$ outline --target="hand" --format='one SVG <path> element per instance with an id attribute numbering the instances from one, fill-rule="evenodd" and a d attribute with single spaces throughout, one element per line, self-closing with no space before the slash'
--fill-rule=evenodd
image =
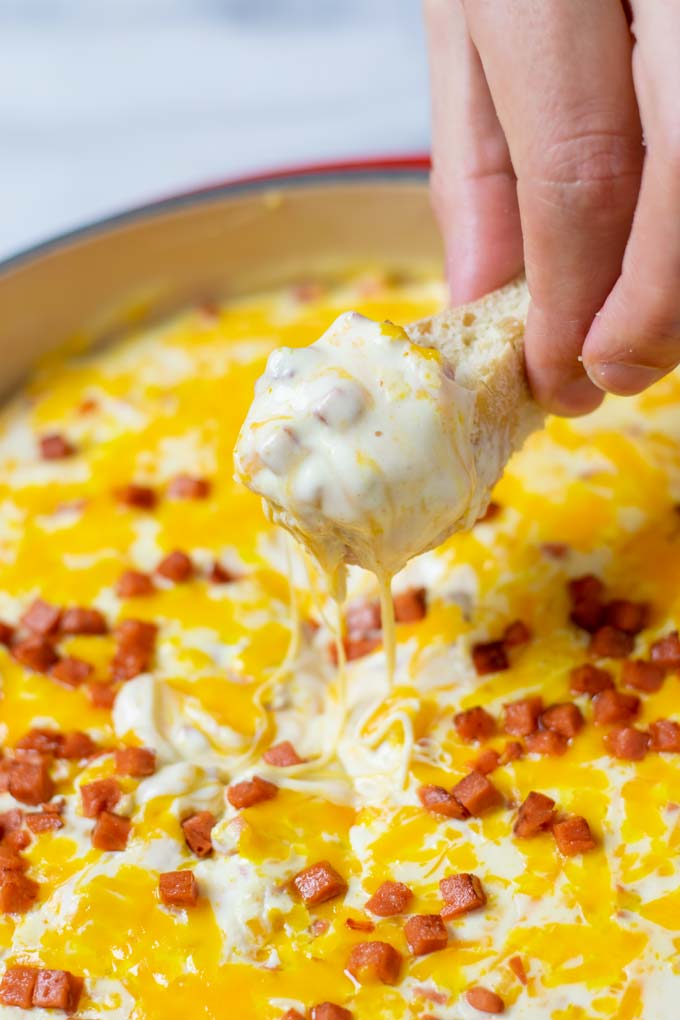
<path id="1" fill-rule="evenodd" d="M 536 397 L 547 409 L 563 414 L 582 414 L 599 405 L 603 390 L 626 395 L 640 392 L 680 363 L 680 3 L 667 0 L 631 0 L 634 19 L 630 28 L 621 0 L 425 0 L 433 97 L 433 200 L 446 245 L 447 269 L 454 303 L 469 301 L 502 284 L 525 268 L 532 298 L 525 339 L 528 374 Z"/>

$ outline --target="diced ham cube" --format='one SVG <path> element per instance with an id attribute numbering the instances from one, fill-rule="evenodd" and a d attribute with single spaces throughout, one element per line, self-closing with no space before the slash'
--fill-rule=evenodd
<path id="1" fill-rule="evenodd" d="M 531 632 L 525 623 L 521 620 L 516 620 L 509 624 L 505 629 L 502 640 L 506 649 L 518 647 L 528 643 L 531 639 Z"/>
<path id="2" fill-rule="evenodd" d="M 50 775 L 48 763 L 44 760 L 37 761 L 21 760 L 13 760 L 10 765 L 9 769 L 8 788 L 11 795 L 20 802 L 34 806 L 44 803 L 50 800 L 54 793 L 54 785 Z"/>
<path id="3" fill-rule="evenodd" d="M 393 985 L 398 982 L 402 961 L 402 956 L 395 948 L 386 942 L 378 941 L 358 943 L 352 947 L 347 963 L 347 969 L 354 978 L 361 983 L 377 981 L 387 985 Z"/>
<path id="4" fill-rule="evenodd" d="M 446 920 L 457 917 L 480 908 L 486 904 L 486 896 L 480 880 L 476 875 L 467 873 L 460 873 L 448 876 L 440 880 L 439 885 L 444 904 L 440 914 Z"/>
<path id="5" fill-rule="evenodd" d="M 156 770 L 156 754 L 154 750 L 142 747 L 127 747 L 114 750 L 115 768 L 117 774 L 138 778 L 152 776 Z"/>
<path id="6" fill-rule="evenodd" d="M 500 765 L 500 756 L 498 752 L 491 748 L 485 748 L 474 761 L 468 763 L 471 770 L 481 772 L 484 776 L 491 773 Z"/>
<path id="7" fill-rule="evenodd" d="M 382 643 L 380 637 L 348 637 L 343 640 L 345 657 L 348 662 L 362 658 L 370 654 L 378 648 Z M 335 642 L 331 642 L 328 649 L 331 662 L 335 665 L 338 665 L 338 657 L 337 648 Z"/>
<path id="8" fill-rule="evenodd" d="M 89 735 L 80 731 L 71 731 L 64 734 L 62 743 L 56 754 L 57 758 L 62 758 L 66 760 L 79 761 L 92 757 L 97 751 L 97 746 Z"/>
<path id="9" fill-rule="evenodd" d="M 590 633 L 594 632 L 601 626 L 603 617 L 603 607 L 599 602 L 585 599 L 579 601 L 574 604 L 570 614 L 570 621 L 582 629 Z"/>
<path id="10" fill-rule="evenodd" d="M 54 634 L 58 631 L 62 614 L 61 608 L 53 605 L 41 599 L 36 599 L 28 608 L 21 617 L 21 622 L 24 627 L 43 637 Z"/>
<path id="11" fill-rule="evenodd" d="M 25 872 L 28 868 L 28 861 L 15 849 L 10 846 L 4 845 L 0 845 L 0 873 L 11 871 Z"/>
<path id="12" fill-rule="evenodd" d="M 466 999 L 469 1005 L 474 1009 L 483 1013 L 496 1015 L 503 1014 L 505 1010 L 505 1004 L 503 999 L 496 993 L 482 986 L 476 986 L 466 991 Z"/>
<path id="13" fill-rule="evenodd" d="M 158 629 L 156 625 L 152 623 L 135 619 L 127 619 L 120 622 L 116 629 L 116 635 L 118 646 L 112 665 L 112 672 L 114 679 L 123 681 L 131 679 L 150 668 Z"/>
<path id="14" fill-rule="evenodd" d="M 509 662 L 503 640 L 475 644 L 472 649 L 473 664 L 478 675 L 485 675 L 509 669 Z"/>
<path id="15" fill-rule="evenodd" d="M 126 848 L 131 828 L 130 820 L 104 810 L 98 817 L 92 832 L 92 844 L 94 848 L 102 850 L 115 852 L 122 851 Z"/>
<path id="16" fill-rule="evenodd" d="M 156 573 L 167 580 L 177 583 L 182 583 L 190 580 L 193 575 L 194 571 L 192 560 L 187 554 L 180 550 L 174 550 L 162 559 L 156 568 Z"/>
<path id="17" fill-rule="evenodd" d="M 99 635 L 107 633 L 108 625 L 105 617 L 98 609 L 89 607 L 72 607 L 64 610 L 62 614 L 59 629 L 62 634 Z"/>
<path id="18" fill-rule="evenodd" d="M 615 727 L 605 735 L 604 742 L 607 749 L 614 757 L 623 760 L 638 761 L 644 758 L 648 750 L 650 738 L 648 734 L 633 727 Z"/>
<path id="19" fill-rule="evenodd" d="M 379 917 L 388 917 L 404 913 L 413 896 L 411 889 L 403 883 L 389 880 L 382 883 L 366 903 L 366 909 Z"/>
<path id="20" fill-rule="evenodd" d="M 20 809 L 16 808 L 0 814 L 0 839 L 4 845 L 8 852 L 23 850 L 29 843 L 30 839 L 23 830 L 24 820 L 24 812 Z"/>
<path id="21" fill-rule="evenodd" d="M 15 628 L 3 621 L 0 621 L 0 645 L 9 647 L 14 637 L 15 632 Z"/>
<path id="22" fill-rule="evenodd" d="M 4 840 L 6 847 L 20 851 L 24 850 L 31 842 L 29 834 L 23 828 L 14 830 L 7 834 Z"/>
<path id="23" fill-rule="evenodd" d="M 499 791 L 487 777 L 476 771 L 472 771 L 456 784 L 452 789 L 452 794 L 470 815 L 477 816 L 489 809 L 498 805 L 503 801 Z"/>
<path id="24" fill-rule="evenodd" d="M 345 918 L 345 926 L 352 931 L 359 931 L 367 933 L 373 932 L 375 929 L 375 924 L 367 919 L 360 919 L 352 917 Z"/>
<path id="25" fill-rule="evenodd" d="M 117 490 L 115 494 L 116 498 L 121 504 L 138 509 L 151 510 L 155 508 L 157 501 L 157 496 L 155 492 L 151 487 L 132 483 Z"/>
<path id="26" fill-rule="evenodd" d="M 53 644 L 46 638 L 37 635 L 15 642 L 11 647 L 11 653 L 14 659 L 22 665 L 36 672 L 45 673 L 57 662 L 58 656 Z"/>
<path id="27" fill-rule="evenodd" d="M 509 763 L 509 762 L 521 759 L 524 753 L 524 747 L 520 742 L 514 741 L 510 741 L 506 743 L 500 756 L 499 763 L 501 766 Z M 479 771 L 483 771 L 481 768 Z"/>
<path id="28" fill-rule="evenodd" d="M 5 871 L 0 874 L 0 913 L 19 914 L 26 913 L 35 902 L 38 896 L 39 888 L 37 883 L 21 872 L 17 871 Z"/>
<path id="29" fill-rule="evenodd" d="M 592 635 L 589 647 L 589 652 L 596 657 L 615 658 L 626 658 L 632 653 L 634 646 L 634 639 L 632 635 L 608 625 L 604 625 L 598 628 Z"/>
<path id="30" fill-rule="evenodd" d="M 651 693 L 659 691 L 665 679 L 665 669 L 657 663 L 640 660 L 628 660 L 623 663 L 621 675 L 621 681 L 624 686 L 645 692 Z"/>
<path id="31" fill-rule="evenodd" d="M 680 637 L 677 631 L 674 631 L 652 643 L 650 650 L 650 656 L 651 660 L 669 671 L 674 671 L 680 669 Z"/>
<path id="32" fill-rule="evenodd" d="M 66 971 L 54 970 L 39 970 L 33 993 L 33 1005 L 37 1007 L 64 1010 L 68 1012 L 74 1012 L 77 1008 L 82 992 L 83 980 Z"/>
<path id="33" fill-rule="evenodd" d="M 543 702 L 541 696 L 530 696 L 504 705 L 504 728 L 506 732 L 519 736 L 526 736 L 537 729 L 539 717 L 543 711 Z"/>
<path id="34" fill-rule="evenodd" d="M 595 697 L 593 702 L 594 712 L 594 720 L 597 725 L 628 724 L 640 713 L 640 699 L 635 695 L 628 694 L 614 690 L 606 689 Z"/>
<path id="35" fill-rule="evenodd" d="M 537 792 L 531 791 L 520 806 L 513 830 L 516 835 L 523 838 L 532 837 L 552 826 L 555 815 L 555 801 L 547 795 Z"/>
<path id="36" fill-rule="evenodd" d="M 611 673 L 606 670 L 589 663 L 585 663 L 574 668 L 570 673 L 570 690 L 572 694 L 585 694 L 592 697 L 608 689 L 612 689 L 614 685 Z"/>
<path id="37" fill-rule="evenodd" d="M 56 662 L 49 670 L 49 675 L 54 679 L 65 686 L 73 688 L 80 686 L 87 681 L 94 671 L 91 664 L 83 660 L 73 657 L 64 657 Z"/>
<path id="38" fill-rule="evenodd" d="M 51 729 L 33 728 L 18 740 L 16 744 L 16 749 L 22 751 L 35 751 L 43 755 L 51 755 L 56 757 L 60 754 L 63 747 L 64 736 L 57 730 Z"/>
<path id="39" fill-rule="evenodd" d="M 419 787 L 418 796 L 424 808 L 431 813 L 460 820 L 466 818 L 468 814 L 452 793 L 441 787 L 434 785 L 427 785 Z"/>
<path id="40" fill-rule="evenodd" d="M 300 871 L 292 880 L 292 884 L 298 894 L 306 905 L 316 905 L 327 901 L 343 894 L 347 889 L 347 884 L 343 877 L 332 867 L 328 861 L 320 861 Z"/>
<path id="41" fill-rule="evenodd" d="M 213 846 L 211 834 L 216 822 L 215 816 L 210 811 L 201 811 L 182 821 L 182 828 L 187 846 L 191 849 L 194 854 L 200 858 L 210 857 L 213 851 Z"/>
<path id="42" fill-rule="evenodd" d="M 395 596 L 393 600 L 396 623 L 411 623 L 419 621 L 426 617 L 427 609 L 426 589 L 421 587 L 413 587 Z"/>
<path id="43" fill-rule="evenodd" d="M 585 575 L 578 578 L 572 579 L 568 584 L 570 598 L 573 604 L 583 600 L 601 600 L 604 590 L 604 585 L 602 581 L 593 575 Z"/>
<path id="44" fill-rule="evenodd" d="M 57 812 L 51 811 L 44 811 L 40 812 L 26 815 L 26 823 L 30 831 L 35 835 L 46 832 L 60 830 L 64 825 L 63 819 Z"/>
<path id="45" fill-rule="evenodd" d="M 113 682 L 126 682 L 149 670 L 151 666 L 152 657 L 150 653 L 143 651 L 138 648 L 119 647 L 114 656 L 111 666 L 111 674 Z"/>
<path id="46" fill-rule="evenodd" d="M 130 569 L 123 572 L 116 583 L 115 590 L 118 597 L 122 599 L 149 596 L 153 594 L 156 590 L 152 579 L 150 575 L 142 572 Z"/>
<path id="47" fill-rule="evenodd" d="M 445 925 L 439 914 L 432 915 L 415 915 L 409 918 L 404 927 L 405 937 L 412 955 L 421 956 L 446 948 L 448 944 L 448 933 Z"/>
<path id="48" fill-rule="evenodd" d="M 281 1020 L 305 1020 L 305 1016 L 295 1009 L 291 1008 L 282 1015 Z"/>
<path id="49" fill-rule="evenodd" d="M 116 688 L 108 683 L 90 683 L 87 690 L 90 701 L 93 707 L 104 709 L 111 709 L 115 703 L 117 692 Z"/>
<path id="50" fill-rule="evenodd" d="M 278 794 L 278 786 L 258 776 L 254 776 L 250 779 L 234 784 L 227 789 L 227 797 L 231 805 L 238 809 L 249 808 L 261 802 L 272 799 Z"/>
<path id="51" fill-rule="evenodd" d="M 121 647 L 136 648 L 149 653 L 154 649 L 158 631 L 157 625 L 151 622 L 132 618 L 128 618 L 119 622 L 116 628 L 116 640 Z"/>
<path id="52" fill-rule="evenodd" d="M 554 823 L 552 830 L 559 850 L 566 856 L 572 856 L 589 851 L 596 846 L 587 821 L 581 816 L 572 816 L 568 818 Z"/>
<path id="53" fill-rule="evenodd" d="M 226 567 L 218 561 L 214 561 L 209 574 L 209 579 L 212 584 L 220 584 L 231 583 L 240 579 L 240 575 Z"/>
<path id="54" fill-rule="evenodd" d="M 300 758 L 291 742 L 287 741 L 283 741 L 268 748 L 263 754 L 263 759 L 267 764 L 278 767 L 288 767 L 298 765 L 304 761 Z"/>
<path id="55" fill-rule="evenodd" d="M 57 433 L 51 433 L 43 435 L 39 439 L 39 443 L 40 453 L 43 460 L 53 460 L 64 459 L 73 456 L 76 450 L 73 444 L 61 434 Z"/>
<path id="56" fill-rule="evenodd" d="M 22 827 L 11 831 L 6 834 L 4 838 L 4 847 L 9 851 L 21 852 L 29 846 L 31 842 L 30 834 Z"/>
<path id="57" fill-rule="evenodd" d="M 551 756 L 559 756 L 565 753 L 568 748 L 568 741 L 566 737 L 556 732 L 549 730 L 543 730 L 530 734 L 526 738 L 526 748 L 529 753 Z"/>
<path id="58" fill-rule="evenodd" d="M 519 956 L 513 956 L 508 961 L 508 965 L 509 967 L 518 979 L 522 985 L 526 986 L 528 983 L 528 979 L 525 967 L 522 958 Z"/>
<path id="59" fill-rule="evenodd" d="M 540 545 L 542 553 L 551 559 L 561 561 L 566 559 L 570 552 L 570 546 L 567 544 L 559 542 L 545 542 Z"/>
<path id="60" fill-rule="evenodd" d="M 587 575 L 573 580 L 569 583 L 569 590 L 572 606 L 570 617 L 573 623 L 585 630 L 591 632 L 595 631 L 601 624 L 603 617 L 603 608 L 601 600 L 604 589 L 602 582 L 592 575 Z"/>
<path id="61" fill-rule="evenodd" d="M 166 906 L 189 907 L 195 906 L 198 900 L 198 884 L 194 874 L 191 870 L 174 871 L 159 875 L 159 893 L 161 900 Z"/>
<path id="62" fill-rule="evenodd" d="M 93 781 L 80 787 L 83 815 L 89 818 L 96 818 L 103 812 L 111 812 L 121 799 L 122 791 L 118 781 L 111 777 Z"/>
<path id="63" fill-rule="evenodd" d="M 185 474 L 180 474 L 171 479 L 168 485 L 167 494 L 171 499 L 186 500 L 199 500 L 206 499 L 210 494 L 211 486 L 208 479 L 201 477 L 192 476 Z"/>
<path id="64" fill-rule="evenodd" d="M 463 740 L 483 740 L 493 735 L 495 728 L 495 720 L 482 706 L 475 706 L 471 708 L 456 714 L 453 721 L 458 734 Z"/>
<path id="65" fill-rule="evenodd" d="M 362 658 L 370 654 L 380 646 L 381 642 L 381 638 L 368 638 L 346 639 L 344 642 L 345 656 L 347 661 L 354 661 L 357 659 Z"/>
<path id="66" fill-rule="evenodd" d="M 494 501 L 491 501 L 482 515 L 478 518 L 476 523 L 487 523 L 494 519 L 500 514 L 503 509 L 501 505 Z"/>
<path id="67" fill-rule="evenodd" d="M 548 707 L 541 715 L 540 722 L 545 729 L 550 730 L 566 738 L 573 738 L 582 728 L 585 722 L 578 706 L 572 703 L 560 703 Z"/>
<path id="68" fill-rule="evenodd" d="M 353 1020 L 353 1015 L 351 1011 L 334 1003 L 329 1002 L 325 1002 L 312 1007 L 310 1016 L 312 1020 Z"/>
<path id="69" fill-rule="evenodd" d="M 676 753 L 680 752 L 680 724 L 670 719 L 661 719 L 651 723 L 649 727 L 650 741 L 650 749 L 654 751 Z"/>
<path id="70" fill-rule="evenodd" d="M 0 983 L 0 1002 L 5 1005 L 18 1007 L 27 1010 L 33 1006 L 33 994 L 38 974 L 38 968 L 29 966 L 11 966 L 6 968 Z"/>
<path id="71" fill-rule="evenodd" d="M 645 603 L 637 603 L 625 600 L 613 600 L 604 606 L 604 623 L 632 635 L 636 635 L 645 628 L 649 614 L 649 606 Z"/>

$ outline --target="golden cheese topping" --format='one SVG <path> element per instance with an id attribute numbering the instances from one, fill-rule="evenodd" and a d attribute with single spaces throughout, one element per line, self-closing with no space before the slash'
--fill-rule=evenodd
<path id="1" fill-rule="evenodd" d="M 518 1020 L 668 1020 L 678 997 L 680 797 L 679 619 L 680 615 L 680 381 L 672 376 L 635 400 L 610 400 L 582 421 L 551 420 L 511 462 L 485 520 L 410 563 L 394 580 L 397 636 L 395 683 L 388 687 L 375 579 L 355 567 L 349 572 L 344 685 L 339 682 L 326 606 L 315 577 L 262 514 L 258 498 L 230 479 L 231 454 L 257 380 L 274 348 L 308 345 L 348 306 L 375 320 L 413 321 L 442 305 L 440 283 L 370 272 L 327 286 L 315 283 L 187 314 L 96 354 L 78 349 L 50 358 L 5 412 L 0 425 L 0 720 L 0 1001 L 3 1020 L 68 1014 L 102 1020 L 221 1020 L 296 1020 L 453 1020 L 501 1013 Z"/>

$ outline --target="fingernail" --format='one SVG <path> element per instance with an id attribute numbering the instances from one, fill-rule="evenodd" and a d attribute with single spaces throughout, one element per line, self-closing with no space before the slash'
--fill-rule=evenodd
<path id="1" fill-rule="evenodd" d="M 554 392 L 549 402 L 549 409 L 555 413 L 565 416 L 580 415 L 595 409 L 600 404 L 602 397 L 600 391 L 594 387 L 590 379 L 584 375 L 563 385 L 559 390 Z"/>
<path id="2" fill-rule="evenodd" d="M 661 369 L 644 365 L 616 362 L 596 362 L 584 365 L 589 377 L 596 386 L 605 391 L 620 395 L 633 395 L 642 391 L 664 376 L 665 372 Z"/>

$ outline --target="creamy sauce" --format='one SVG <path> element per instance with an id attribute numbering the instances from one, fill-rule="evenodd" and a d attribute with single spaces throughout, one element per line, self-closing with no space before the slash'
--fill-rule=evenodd
<path id="1" fill-rule="evenodd" d="M 451 530 L 452 522 L 472 525 L 486 493 L 477 494 L 470 430 L 474 396 L 456 384 L 451 369 L 437 352 L 416 347 L 401 328 L 348 312 L 338 318 L 317 342 L 304 349 L 280 349 L 271 354 L 235 449 L 236 476 L 262 497 L 265 513 L 301 541 L 325 571 L 332 594 L 340 601 L 345 595 L 345 565 L 355 563 L 375 573 L 380 587 L 384 638 L 389 676 L 394 673 L 395 651 L 391 578 L 415 555 L 441 543 Z"/>
<path id="2" fill-rule="evenodd" d="M 473 396 L 456 384 L 440 354 L 412 345 L 403 329 L 349 312 L 341 316 L 318 341 L 303 349 L 279 349 L 271 355 L 236 446 L 235 460 L 238 477 L 264 498 L 265 513 L 304 542 L 342 591 L 342 573 L 346 563 L 355 563 L 378 574 L 393 575 L 414 555 L 437 544 L 452 521 L 462 515 L 473 498 L 474 462 L 466 426 Z"/>

